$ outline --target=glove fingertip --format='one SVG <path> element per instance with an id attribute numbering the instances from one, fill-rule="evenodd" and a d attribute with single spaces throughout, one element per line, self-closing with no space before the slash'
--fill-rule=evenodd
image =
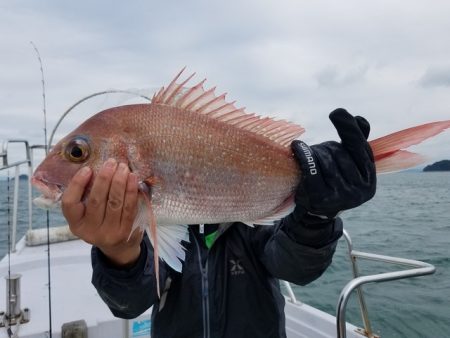
<path id="1" fill-rule="evenodd" d="M 291 143 L 291 147 L 293 150 L 296 146 L 297 148 L 300 142 L 300 140 L 293 140 Z"/>
<path id="2" fill-rule="evenodd" d="M 357 123 L 365 138 L 367 139 L 370 133 L 370 130 L 371 128 L 369 123 L 364 117 L 358 116 L 355 117 Z"/>
<path id="3" fill-rule="evenodd" d="M 334 110 L 329 114 L 329 119 L 331 120 L 333 124 L 338 121 L 349 117 L 353 118 L 352 116 L 346 109 L 342 108 L 338 108 Z"/>

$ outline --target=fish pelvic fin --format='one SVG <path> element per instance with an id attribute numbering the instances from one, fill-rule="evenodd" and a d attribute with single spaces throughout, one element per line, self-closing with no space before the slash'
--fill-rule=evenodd
<path id="1" fill-rule="evenodd" d="M 185 249 L 182 244 L 181 241 L 189 242 L 188 229 L 187 225 L 164 225 L 158 226 L 156 220 L 153 210 L 151 199 L 148 193 L 141 191 L 139 201 L 137 214 L 130 235 L 138 227 L 142 231 L 146 231 L 154 250 L 154 262 L 155 274 L 158 297 L 160 297 L 159 259 L 160 258 L 177 272 L 181 272 L 182 268 L 182 263 L 185 259 Z"/>
<path id="2" fill-rule="evenodd" d="M 156 220 L 153 211 L 151 200 L 147 194 L 143 194 L 143 199 L 145 207 L 149 222 L 148 221 L 148 226 L 146 230 L 149 237 L 154 250 L 154 264 L 157 292 L 158 298 L 160 298 L 160 289 L 159 266 L 159 244 L 156 227 L 157 229 Z"/>
<path id="3" fill-rule="evenodd" d="M 418 165 L 426 161 L 426 157 L 403 149 L 418 144 L 427 139 L 437 135 L 450 127 L 450 120 L 444 120 L 420 125 L 393 133 L 376 139 L 369 142 L 373 152 L 377 171 L 377 173 L 385 173 L 407 169 Z"/>
<path id="4" fill-rule="evenodd" d="M 241 222 L 253 228 L 255 225 L 266 225 L 271 226 L 275 224 L 275 222 L 283 218 L 293 212 L 295 205 L 294 195 L 289 196 L 279 207 L 275 209 L 273 213 L 268 216 L 249 222 Z"/>
<path id="5" fill-rule="evenodd" d="M 259 135 L 268 139 L 285 147 L 289 147 L 292 141 L 305 132 L 304 128 L 288 121 L 259 116 L 253 113 L 246 112 L 244 108 L 237 108 L 234 103 L 225 101 L 226 93 L 217 96 L 214 92 L 216 87 L 209 89 L 204 88 L 205 79 L 191 87 L 186 87 L 187 84 L 195 74 L 190 75 L 179 83 L 177 83 L 185 69 L 184 67 L 170 83 L 166 88 L 162 87 L 158 93 L 153 97 L 152 104 L 172 106 L 184 110 L 204 115 L 240 129 Z"/>

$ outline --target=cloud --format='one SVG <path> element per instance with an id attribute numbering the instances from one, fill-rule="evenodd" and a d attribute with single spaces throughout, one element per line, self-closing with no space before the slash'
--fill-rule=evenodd
<path id="1" fill-rule="evenodd" d="M 368 65 L 356 65 L 358 66 L 351 65 L 346 69 L 340 68 L 335 65 L 329 65 L 318 72 L 316 76 L 316 80 L 319 86 L 332 87 L 338 87 L 350 85 L 363 82 L 368 69 Z"/>
<path id="2" fill-rule="evenodd" d="M 445 67 L 434 67 L 427 69 L 424 75 L 420 78 L 419 83 L 422 86 L 426 88 L 439 87 L 450 87 L 450 66 Z"/>
<path id="3" fill-rule="evenodd" d="M 41 52 L 46 80 L 48 121 L 50 129 L 65 110 L 84 96 L 107 89 L 148 88 L 148 95 L 153 94 L 153 88 L 167 84 L 184 65 L 188 72 L 197 71 L 196 79 L 208 78 L 207 86 L 217 86 L 217 93 L 228 92 L 228 98 L 252 112 L 291 120 L 307 127 L 307 141 L 316 142 L 337 136 L 328 119 L 328 113 L 340 105 L 357 114 L 362 114 L 373 124 L 373 134 L 378 136 L 417 124 L 449 118 L 450 97 L 441 91 L 429 90 L 433 86 L 449 86 L 450 67 L 424 69 L 431 65 L 448 64 L 450 45 L 442 42 L 442 32 L 450 31 L 450 2 L 441 2 L 433 6 L 418 0 L 411 0 L 406 7 L 400 0 L 365 3 L 355 0 L 340 2 L 321 0 L 310 2 L 287 0 L 274 1 L 261 0 L 214 2 L 199 0 L 184 2 L 160 2 L 138 1 L 129 2 L 91 1 L 64 2 L 53 0 L 33 3 L 22 0 L 0 3 L 0 30 L 2 38 L 0 61 L 1 139 L 18 135 L 42 142 L 42 99 L 39 67 L 29 41 L 33 40 Z M 68 129 L 104 107 L 98 100 L 79 106 L 65 125 Z M 436 146 L 435 153 L 443 150 Z"/>

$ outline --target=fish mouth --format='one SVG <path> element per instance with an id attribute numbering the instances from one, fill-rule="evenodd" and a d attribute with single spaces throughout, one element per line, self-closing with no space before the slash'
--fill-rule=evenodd
<path id="1" fill-rule="evenodd" d="M 40 175 L 34 175 L 31 179 L 31 184 L 36 188 L 43 194 L 33 200 L 33 201 L 36 206 L 46 209 L 53 208 L 60 204 L 61 198 L 64 190 L 64 186 L 60 184 L 54 183 L 48 181 Z"/>

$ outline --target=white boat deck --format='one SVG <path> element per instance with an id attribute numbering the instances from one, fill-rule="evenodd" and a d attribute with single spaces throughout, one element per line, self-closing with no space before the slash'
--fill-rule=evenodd
<path id="1" fill-rule="evenodd" d="M 91 283 L 90 246 L 79 239 L 65 242 L 51 244 L 50 252 L 51 256 L 51 283 L 52 329 L 53 337 L 61 337 L 61 327 L 65 323 L 84 319 L 87 324 L 89 337 L 127 337 L 125 330 L 127 330 L 126 320 L 121 320 L 114 317 L 99 296 Z M 31 321 L 20 326 L 20 337 L 27 337 L 31 338 L 44 337 L 44 333 L 49 331 L 48 273 L 47 266 L 47 246 L 43 245 L 30 247 L 25 245 L 24 237 L 18 243 L 16 253 L 11 254 L 11 274 L 21 273 L 21 308 L 29 308 Z M 0 284 L 1 295 L 0 300 L 0 308 L 5 311 L 5 278 L 2 278 Z M 0 263 L 0 273 L 3 277 L 8 275 L 8 257 L 6 256 Z M 0 338 L 9 337 L 3 327 L 0 331 Z M 148 310 L 146 318 L 151 318 Z M 13 332 L 16 326 L 12 326 Z"/>
<path id="2" fill-rule="evenodd" d="M 90 246 L 79 239 L 57 243 L 52 243 L 50 247 L 51 266 L 52 336 L 56 338 L 60 338 L 62 325 L 66 323 L 84 319 L 87 325 L 89 338 L 124 338 L 149 337 L 150 317 L 150 309 L 136 319 L 131 321 L 115 318 L 103 302 L 90 282 L 92 270 L 90 260 Z M 16 252 L 10 255 L 11 265 L 11 274 L 21 273 L 21 309 L 30 308 L 30 322 L 20 325 L 19 332 L 19 337 L 34 338 L 48 337 L 49 325 L 48 281 L 47 268 L 47 245 L 27 246 L 23 237 L 18 243 Z M 311 337 L 316 338 L 336 337 L 336 318 L 305 304 L 297 304 L 287 301 L 286 310 L 287 333 L 289 338 Z M 1 278 L 0 285 L 0 309 L 4 311 L 6 291 L 5 278 Z M 5 256 L 0 263 L 0 273 L 3 277 L 8 275 L 8 256 Z M 355 332 L 356 327 L 348 325 L 347 337 L 362 337 Z M 4 326 L 0 331 L 0 338 L 9 338 Z M 16 331 L 17 326 L 13 325 L 11 330 Z"/>

